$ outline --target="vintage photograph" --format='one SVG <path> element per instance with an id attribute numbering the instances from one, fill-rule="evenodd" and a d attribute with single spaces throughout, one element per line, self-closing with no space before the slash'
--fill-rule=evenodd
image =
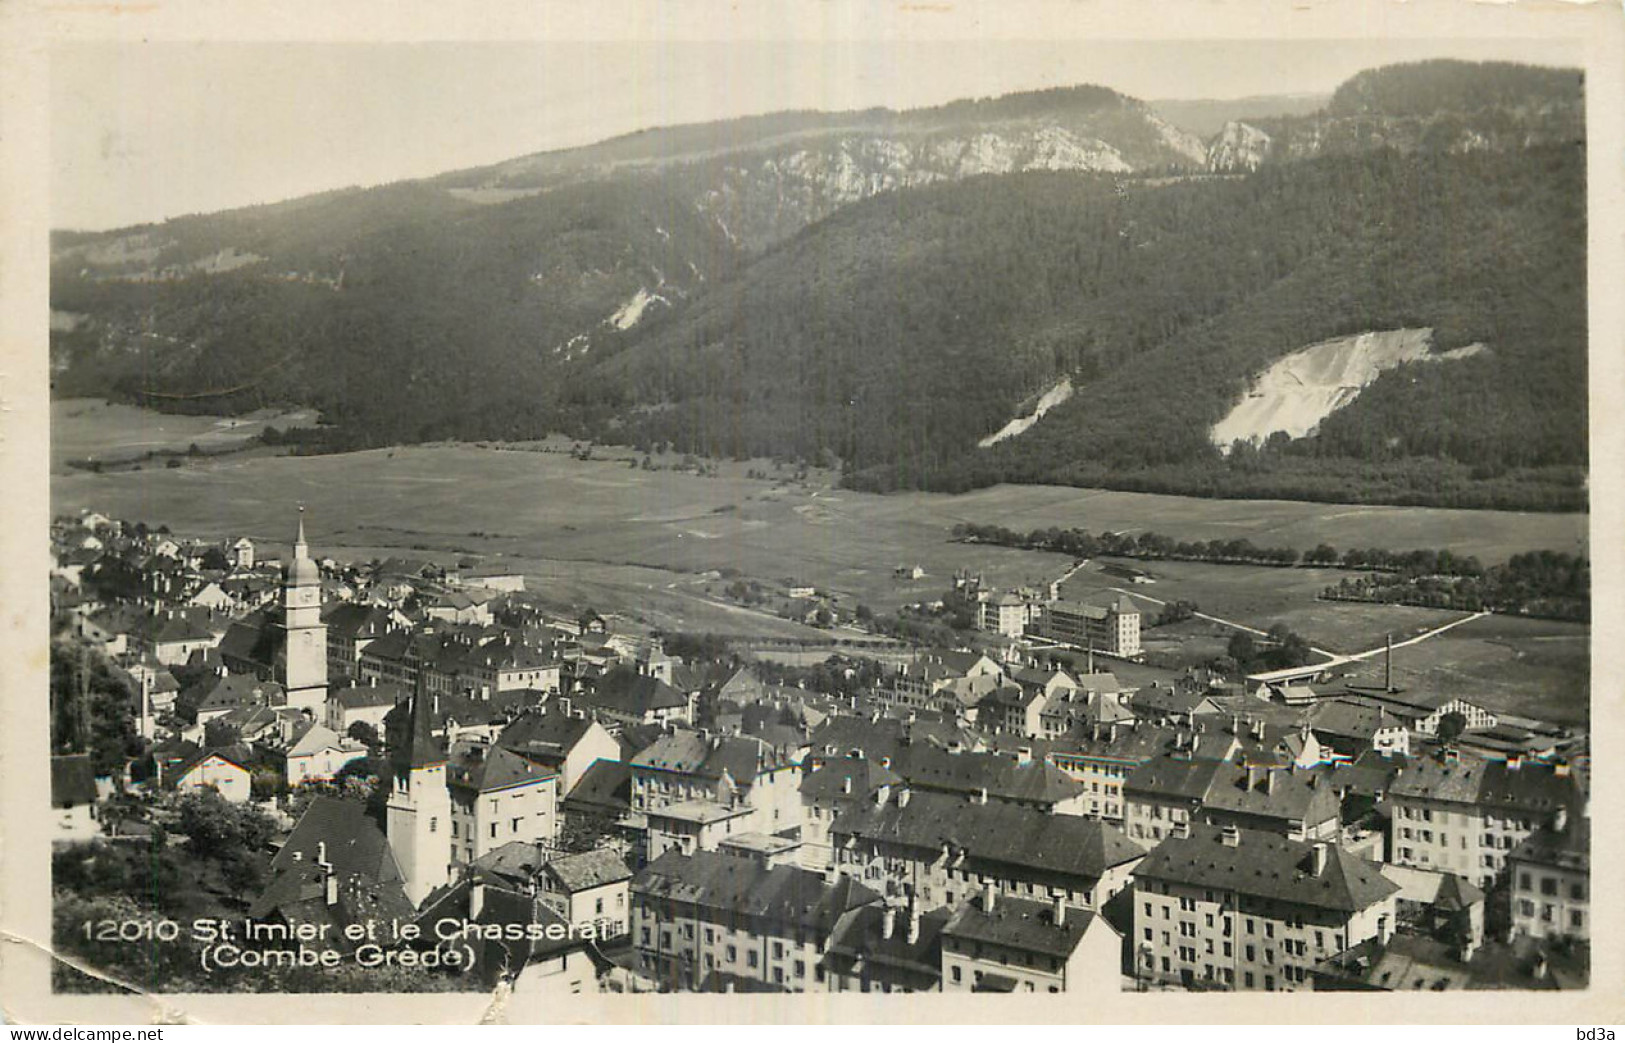
<path id="1" fill-rule="evenodd" d="M 1591 958 L 1591 601 L 1586 50 L 1563 38 L 1050 40 L 514 43 L 60 41 L 49 52 L 49 731 L 49 777 L 35 793 L 49 837 L 51 987 L 56 993 L 1069 994 L 1384 992 L 1588 989 Z"/>

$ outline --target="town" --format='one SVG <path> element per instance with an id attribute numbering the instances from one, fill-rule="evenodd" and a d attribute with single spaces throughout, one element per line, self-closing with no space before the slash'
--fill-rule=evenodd
<path id="1" fill-rule="evenodd" d="M 288 509 L 288 545 L 198 539 L 85 511 L 52 523 L 52 820 L 59 945 L 94 941 L 91 911 L 120 924 L 161 914 L 214 917 L 239 939 L 294 938 L 341 953 L 379 936 L 410 940 L 390 979 L 362 979 L 361 989 L 510 989 L 521 992 L 1007 992 L 1585 989 L 1589 979 L 1589 739 L 1585 728 L 1498 713 L 1460 696 L 1348 680 L 1324 660 L 1231 676 L 1194 667 L 1168 680 L 1129 683 L 1148 609 L 1130 595 L 1072 601 L 1060 587 L 998 591 L 958 576 L 955 590 L 974 607 L 975 639 L 952 648 L 866 643 L 811 668 L 768 662 L 549 602 L 517 570 L 392 558 L 354 563 L 312 553 L 303 510 Z M 121 951 L 121 974 L 161 987 L 209 987 L 150 953 Z M 161 864 L 168 909 L 147 905 Z M 814 589 L 788 589 L 786 596 L 817 606 Z M 466 945 L 471 961 L 435 957 Z"/>

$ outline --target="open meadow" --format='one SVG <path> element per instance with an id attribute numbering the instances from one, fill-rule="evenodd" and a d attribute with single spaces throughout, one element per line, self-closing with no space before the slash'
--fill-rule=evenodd
<path id="1" fill-rule="evenodd" d="M 51 404 L 51 472 L 66 473 L 68 461 L 94 459 L 108 464 L 139 459 L 151 452 L 184 452 L 194 443 L 201 451 L 214 452 L 249 443 L 270 426 L 285 429 L 315 425 L 317 416 L 310 410 L 287 411 L 267 409 L 236 417 L 168 414 L 93 398 L 54 399 Z"/>
<path id="2" fill-rule="evenodd" d="M 275 547 L 288 539 L 295 503 L 307 506 L 307 528 L 318 551 L 348 558 L 440 552 L 521 571 L 548 601 L 620 614 L 651 627 L 755 636 L 830 635 L 725 602 L 716 596 L 734 573 L 770 585 L 794 579 L 882 612 L 943 595 L 957 569 L 980 572 L 993 587 L 1048 583 L 1073 564 L 1066 556 L 952 541 L 955 523 L 973 521 L 1023 528 L 1057 525 L 1101 529 L 1152 529 L 1180 539 L 1246 537 L 1259 544 L 1453 548 L 1491 562 L 1528 549 L 1586 550 L 1585 516 L 1208 500 L 1042 487 L 1000 487 L 958 496 L 922 494 L 873 495 L 832 488 L 825 482 L 747 478 L 747 464 L 725 464 L 707 478 L 672 469 L 644 470 L 627 458 L 580 461 L 565 453 L 438 444 L 305 458 L 240 454 L 141 471 L 59 473 L 53 477 L 53 511 L 89 508 L 206 537 L 244 534 Z M 1318 602 L 1315 594 L 1344 575 L 1336 570 L 1166 562 L 1133 563 L 1158 581 L 1141 586 L 1102 572 L 1095 561 L 1067 582 L 1067 595 L 1087 598 L 1121 588 L 1143 598 L 1192 600 L 1206 613 L 1262 629 L 1280 622 L 1334 653 L 1360 652 L 1461 618 L 1459 613 L 1379 605 Z M 1416 684 L 1447 686 L 1534 712 L 1553 689 L 1569 693 L 1552 712 L 1583 715 L 1587 690 L 1587 628 L 1498 619 L 1481 621 L 1404 650 L 1401 662 Z M 1223 645 L 1224 630 L 1196 620 L 1187 655 Z M 923 567 L 922 579 L 895 578 L 901 565 Z M 1169 649 L 1169 636 L 1151 632 L 1152 648 Z"/>

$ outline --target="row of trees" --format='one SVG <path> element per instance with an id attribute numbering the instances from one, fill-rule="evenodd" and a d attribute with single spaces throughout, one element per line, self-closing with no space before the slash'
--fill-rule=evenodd
<path id="1" fill-rule="evenodd" d="M 1182 541 L 1150 531 L 1135 534 L 1107 532 L 1091 534 L 1081 529 L 1044 528 L 1021 533 L 1002 526 L 960 522 L 951 529 L 954 540 L 1061 553 L 1082 559 L 1102 555 L 1154 560 L 1173 560 L 1275 566 L 1298 565 L 1395 573 L 1405 577 L 1440 575 L 1470 577 L 1482 576 L 1486 570 L 1475 556 L 1458 555 L 1447 548 L 1394 551 L 1378 548 L 1352 548 L 1341 552 L 1326 542 L 1306 551 L 1285 547 L 1259 547 L 1246 539 Z"/>
<path id="2" fill-rule="evenodd" d="M 1583 622 L 1590 619 L 1590 564 L 1584 557 L 1551 551 L 1537 551 L 1513 556 L 1507 563 L 1472 574 L 1373 574 L 1347 578 L 1322 592 L 1327 599 L 1369 601 L 1468 611 L 1488 611 Z"/>

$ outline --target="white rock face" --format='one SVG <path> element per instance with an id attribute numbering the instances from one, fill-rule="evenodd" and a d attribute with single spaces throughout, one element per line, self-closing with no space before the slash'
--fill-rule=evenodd
<path id="1" fill-rule="evenodd" d="M 1063 403 L 1071 397 L 1074 390 L 1070 378 L 1064 376 L 1060 381 L 1044 393 L 1039 399 L 1031 413 L 1012 419 L 998 431 L 981 439 L 978 443 L 979 447 L 986 448 L 1021 434 L 1029 429 L 1050 410 Z"/>
<path id="2" fill-rule="evenodd" d="M 669 305 L 669 301 L 661 295 L 652 293 L 644 288 L 640 288 L 634 296 L 624 303 L 607 321 L 618 329 L 625 330 L 632 328 L 640 321 L 648 307 L 655 303 Z"/>
<path id="3" fill-rule="evenodd" d="M 1251 390 L 1211 432 L 1211 441 L 1226 453 L 1236 441 L 1261 442 L 1279 430 L 1296 439 L 1313 434 L 1325 417 L 1349 404 L 1384 371 L 1406 362 L 1457 360 L 1485 350 L 1478 343 L 1444 353 L 1431 353 L 1432 329 L 1420 328 L 1365 333 L 1318 343 L 1282 358 L 1257 378 Z"/>
<path id="4" fill-rule="evenodd" d="M 1116 148 L 1096 138 L 1081 138 L 1062 128 L 1052 126 L 1041 129 L 1032 139 L 1032 154 L 1025 165 L 1024 169 L 1061 170 L 1092 170 L 1119 173 L 1126 173 L 1132 169 Z"/>
<path id="5" fill-rule="evenodd" d="M 1199 136 L 1172 125 L 1153 112 L 1147 112 L 1147 118 L 1156 128 L 1166 145 L 1195 164 L 1202 164 L 1207 161 L 1209 153 L 1207 146 Z"/>
<path id="6" fill-rule="evenodd" d="M 1207 152 L 1207 165 L 1209 170 L 1221 172 L 1256 169 L 1263 162 L 1271 144 L 1271 136 L 1260 129 L 1239 121 L 1229 121 Z"/>

